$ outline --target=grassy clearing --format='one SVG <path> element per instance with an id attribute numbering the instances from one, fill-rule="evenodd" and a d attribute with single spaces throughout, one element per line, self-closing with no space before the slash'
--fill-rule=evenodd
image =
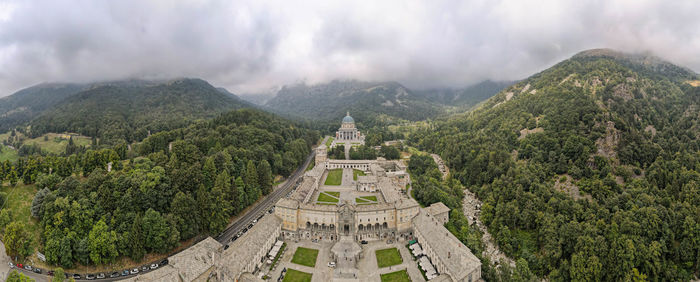
<path id="1" fill-rule="evenodd" d="M 314 267 L 316 263 L 317 256 L 319 251 L 316 249 L 312 249 L 308 248 L 298 247 L 294 254 L 292 259 L 292 263 L 294 263 L 310 267 Z"/>
<path id="2" fill-rule="evenodd" d="M 292 269 L 288 269 L 287 273 L 285 275 L 283 282 L 310 282 L 312 278 L 312 274 L 299 271 Z"/>
<path id="3" fill-rule="evenodd" d="M 375 251 L 378 267 L 381 268 L 397 265 L 402 263 L 402 259 L 400 254 L 397 248 L 390 248 L 386 249 L 383 249 Z"/>
<path id="4" fill-rule="evenodd" d="M 340 197 L 340 192 L 332 191 L 324 191 L 326 192 L 322 192 L 327 194 L 333 196 L 337 198 Z"/>
<path id="5" fill-rule="evenodd" d="M 328 172 L 328 175 L 325 182 L 324 181 L 324 185 L 333 185 L 337 186 L 341 185 L 342 181 L 342 177 L 343 171 L 342 169 L 333 169 Z"/>
<path id="6" fill-rule="evenodd" d="M 29 145 L 30 144 L 35 144 L 39 146 L 44 150 L 51 153 L 59 154 L 65 152 L 66 145 L 69 143 L 70 135 L 66 134 L 48 133 L 44 135 L 36 138 L 26 140 L 22 143 Z M 90 138 L 91 137 L 73 135 L 73 139 L 74 143 L 78 146 L 89 146 L 92 142 Z"/>
<path id="7" fill-rule="evenodd" d="M 3 161 L 8 160 L 12 162 L 16 161 L 18 159 L 18 155 L 17 151 L 3 145 L 0 145 L 0 161 Z"/>
<path id="8" fill-rule="evenodd" d="M 366 175 L 363 171 L 359 170 L 353 169 L 353 180 L 357 180 L 357 177 L 360 176 L 364 176 Z"/>
<path id="9" fill-rule="evenodd" d="M 411 280 L 406 270 L 402 270 L 394 272 L 379 275 L 382 282 L 411 282 Z"/>
<path id="10" fill-rule="evenodd" d="M 6 193 L 8 198 L 4 207 L 10 210 L 13 220 L 23 222 L 29 233 L 32 234 L 32 245 L 35 249 L 40 241 L 40 229 L 38 220 L 31 217 L 31 204 L 37 191 L 35 185 L 29 185 L 19 184 L 14 187 L 9 186 L 9 183 L 5 183 L 0 189 L 0 191 Z"/>
<path id="11" fill-rule="evenodd" d="M 317 200 L 319 202 L 335 203 L 339 202 L 339 199 L 337 197 L 333 197 L 327 194 L 327 192 L 321 192 Z"/>
<path id="12" fill-rule="evenodd" d="M 356 197 L 355 202 L 359 204 L 360 203 L 368 203 L 370 202 L 364 199 L 358 198 L 357 199 Z"/>

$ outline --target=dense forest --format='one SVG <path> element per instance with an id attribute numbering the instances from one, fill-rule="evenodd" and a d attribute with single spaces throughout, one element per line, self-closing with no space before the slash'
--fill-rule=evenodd
<path id="1" fill-rule="evenodd" d="M 573 57 L 506 89 L 473 112 L 434 122 L 411 136 L 410 141 L 421 149 L 441 154 L 451 170 L 451 174 L 483 201 L 481 217 L 502 250 L 539 277 L 555 281 L 605 281 L 634 280 L 675 281 L 692 279 L 700 270 L 700 115 L 700 89 L 685 82 L 697 79 L 697 74 L 652 57 L 627 56 L 606 50 L 592 50 Z M 463 240 L 470 247 L 477 247 L 467 227 Z M 448 227 L 457 232 L 463 224 L 451 222 Z M 425 198 L 417 189 L 416 197 Z M 492 274 L 491 279 L 505 280 Z"/>
<path id="2" fill-rule="evenodd" d="M 188 127 L 156 133 L 133 146 L 131 151 L 124 142 L 105 149 L 77 152 L 66 157 L 54 156 L 34 156 L 20 159 L 17 163 L 0 162 L 0 179 L 14 186 L 21 180 L 24 184 L 35 184 L 39 190 L 32 203 L 31 210 L 32 216 L 40 220 L 41 232 L 39 250 L 45 254 L 48 263 L 70 268 L 77 264 L 103 264 L 112 262 L 120 256 L 127 256 L 137 261 L 143 258 L 146 253 L 166 253 L 178 245 L 180 241 L 206 234 L 217 234 L 225 228 L 230 219 L 262 196 L 271 192 L 274 176 L 279 175 L 287 176 L 302 163 L 310 152 L 311 145 L 319 140 L 319 132 L 299 127 L 293 123 L 270 114 L 250 109 L 243 109 L 222 114 L 212 120 L 196 122 Z M 23 222 L 14 221 L 8 210 L 4 208 L 0 213 L 0 230 L 4 230 L 4 241 L 9 254 L 22 257 L 33 253 L 30 235 Z"/>
<path id="3" fill-rule="evenodd" d="M 249 107 L 249 103 L 243 101 L 226 91 L 215 88 L 205 81 L 198 79 L 179 79 L 165 82 L 139 81 L 131 81 L 97 84 L 87 90 L 71 95 L 29 122 L 30 130 L 26 133 L 31 137 L 40 136 L 48 132 L 72 132 L 100 139 L 103 143 L 110 144 L 139 141 L 153 133 L 185 127 L 194 120 L 210 118 L 227 111 L 244 107 Z"/>

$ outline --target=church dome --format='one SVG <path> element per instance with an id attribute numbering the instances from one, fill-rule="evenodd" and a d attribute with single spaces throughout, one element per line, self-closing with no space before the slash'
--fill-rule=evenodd
<path id="1" fill-rule="evenodd" d="M 345 123 L 354 123 L 354 119 L 349 115 L 349 111 L 346 116 L 343 118 L 342 122 Z"/>

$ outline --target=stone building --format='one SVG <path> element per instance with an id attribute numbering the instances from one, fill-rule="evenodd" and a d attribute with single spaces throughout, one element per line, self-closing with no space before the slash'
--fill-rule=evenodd
<path id="1" fill-rule="evenodd" d="M 376 192 L 377 190 L 378 181 L 376 176 L 358 176 L 357 179 L 357 190 L 359 191 L 372 192 Z"/>
<path id="2" fill-rule="evenodd" d="M 412 223 L 413 229 L 416 239 L 421 246 L 424 252 L 440 274 L 441 280 L 450 281 L 443 276 L 448 276 L 453 281 L 464 281 L 466 282 L 477 281 L 481 279 L 481 262 L 464 244 L 444 227 L 441 221 L 430 215 L 426 210 L 422 210 L 418 215 L 413 218 Z"/>
<path id="3" fill-rule="evenodd" d="M 273 215 L 271 216 L 265 216 L 247 232 L 242 235 L 239 239 L 229 244 L 229 248 L 222 253 L 220 262 L 217 268 L 217 273 L 218 281 L 238 281 L 243 273 L 253 273 L 262 267 L 265 261 L 267 254 L 281 235 L 282 220 L 278 217 Z"/>
<path id="4" fill-rule="evenodd" d="M 430 205 L 429 207 L 425 208 L 426 212 L 433 217 L 441 224 L 443 225 L 449 221 L 449 216 L 450 208 L 445 205 L 441 202 L 437 202 Z"/>
<path id="5" fill-rule="evenodd" d="M 211 277 L 215 276 L 216 265 L 219 261 L 221 256 L 222 245 L 211 237 L 207 238 L 192 246 L 180 252 L 169 257 L 169 261 L 167 265 L 162 266 L 156 270 L 144 273 L 130 278 L 123 281 L 131 281 L 184 282 L 192 282 L 190 281 L 200 282 L 209 281 Z"/>
<path id="6" fill-rule="evenodd" d="M 342 142 L 346 142 L 347 141 L 351 142 L 355 142 L 364 144 L 364 137 L 356 127 L 354 119 L 350 116 L 348 111 L 346 116 L 342 120 L 341 126 L 336 133 L 335 140 Z"/>

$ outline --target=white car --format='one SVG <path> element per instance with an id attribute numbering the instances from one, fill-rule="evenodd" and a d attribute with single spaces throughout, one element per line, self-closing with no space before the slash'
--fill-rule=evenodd
<path id="1" fill-rule="evenodd" d="M 328 265 L 328 267 L 333 268 L 337 267 L 336 266 L 336 263 L 334 262 L 329 262 Z"/>
<path id="2" fill-rule="evenodd" d="M 137 274 L 139 273 L 139 269 L 137 268 L 135 268 L 131 270 L 130 273 L 130 274 L 134 275 L 132 274 Z"/>
<path id="3" fill-rule="evenodd" d="M 157 268 L 158 268 L 158 264 L 155 263 L 150 265 L 150 269 L 153 270 Z"/>
<path id="4" fill-rule="evenodd" d="M 14 268 L 14 264 L 12 262 L 8 262 L 8 264 L 11 269 Z"/>

